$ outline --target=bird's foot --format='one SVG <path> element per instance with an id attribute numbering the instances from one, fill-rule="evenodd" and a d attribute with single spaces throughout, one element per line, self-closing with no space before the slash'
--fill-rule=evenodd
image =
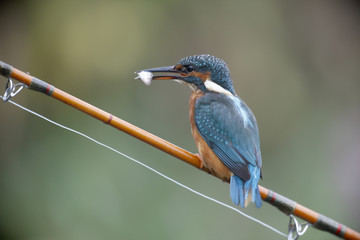
<path id="1" fill-rule="evenodd" d="M 198 168 L 203 169 L 204 166 L 202 158 L 200 154 L 198 153 L 194 154 L 200 159 L 200 167 Z"/>

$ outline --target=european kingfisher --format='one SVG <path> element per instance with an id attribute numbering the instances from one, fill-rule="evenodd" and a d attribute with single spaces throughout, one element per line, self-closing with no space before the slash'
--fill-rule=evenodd
<path id="1" fill-rule="evenodd" d="M 213 174 L 222 179 L 230 181 L 230 196 L 234 205 L 239 205 L 243 208 L 247 206 L 250 201 L 254 202 L 257 208 L 261 207 L 262 202 L 258 187 L 259 180 L 262 176 L 261 168 L 262 164 L 258 126 L 254 115 L 250 109 L 240 97 L 236 95 L 233 85 L 228 66 L 223 60 L 210 55 L 196 55 L 183 58 L 174 66 L 170 66 L 157 68 L 148 69 L 137 72 L 139 78 L 143 80 L 145 84 L 150 84 L 152 80 L 176 80 L 188 84 L 192 90 L 192 94 L 189 103 L 191 131 L 200 155 L 201 163 Z"/>

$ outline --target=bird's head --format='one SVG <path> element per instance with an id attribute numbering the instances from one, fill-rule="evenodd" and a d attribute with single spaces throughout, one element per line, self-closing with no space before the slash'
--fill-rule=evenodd
<path id="1" fill-rule="evenodd" d="M 235 95 L 229 70 L 226 63 L 220 59 L 210 55 L 195 55 L 181 59 L 175 66 L 171 66 L 148 69 L 137 72 L 140 78 L 146 83 L 150 84 L 151 80 L 178 80 L 187 83 L 194 90 L 198 89 L 205 92 L 210 91 L 228 94 Z"/>

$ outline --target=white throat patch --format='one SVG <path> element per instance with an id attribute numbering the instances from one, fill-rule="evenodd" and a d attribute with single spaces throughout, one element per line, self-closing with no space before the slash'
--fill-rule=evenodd
<path id="1" fill-rule="evenodd" d="M 234 95 L 229 91 L 225 89 L 219 85 L 209 79 L 205 81 L 204 84 L 207 90 L 219 93 L 221 93 L 232 96 Z"/>

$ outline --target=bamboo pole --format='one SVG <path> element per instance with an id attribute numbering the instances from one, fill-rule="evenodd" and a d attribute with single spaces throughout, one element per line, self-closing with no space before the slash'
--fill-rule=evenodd
<path id="1" fill-rule="evenodd" d="M 24 84 L 30 89 L 41 92 L 73 107 L 105 123 L 165 152 L 197 168 L 209 173 L 208 169 L 202 167 L 201 161 L 197 154 L 191 153 L 171 143 L 156 136 L 121 119 L 65 92 L 39 79 L 21 71 L 5 63 L 0 61 L 0 74 L 7 78 L 15 79 Z M 287 215 L 294 215 L 306 221 L 316 228 L 320 230 L 326 231 L 344 239 L 360 240 L 360 233 L 350 228 L 299 204 L 294 201 L 268 189 L 259 185 L 259 190 L 263 200 L 276 207 Z"/>

